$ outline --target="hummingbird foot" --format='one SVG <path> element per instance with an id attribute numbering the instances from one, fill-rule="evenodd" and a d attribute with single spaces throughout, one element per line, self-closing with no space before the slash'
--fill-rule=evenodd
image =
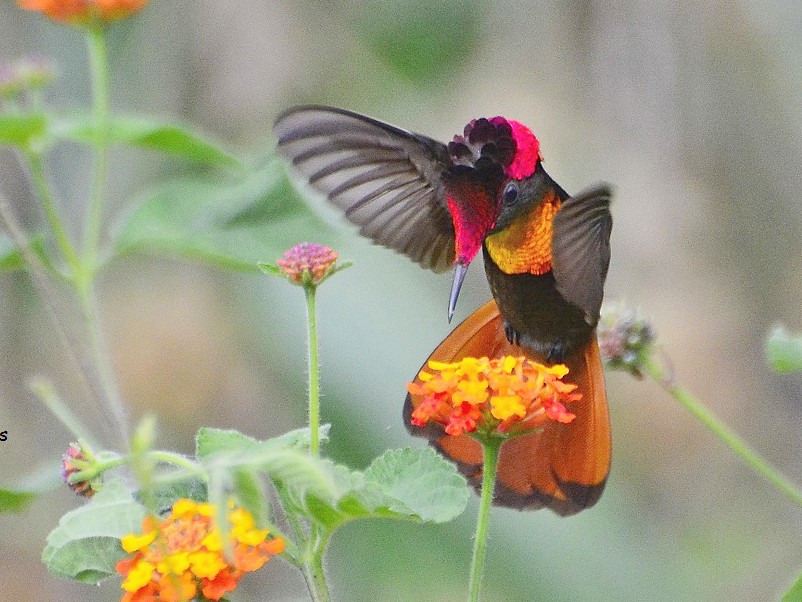
<path id="1" fill-rule="evenodd" d="M 520 345 L 520 333 L 509 324 L 505 322 L 504 327 L 507 340 L 512 344 L 516 345 Z"/>

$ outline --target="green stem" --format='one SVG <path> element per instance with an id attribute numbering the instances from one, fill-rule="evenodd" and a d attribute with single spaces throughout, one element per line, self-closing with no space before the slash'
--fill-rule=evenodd
<path id="1" fill-rule="evenodd" d="M 683 405 L 687 410 L 754 470 L 765 478 L 797 505 L 802 506 L 802 492 L 781 473 L 758 454 L 742 439 L 705 408 L 702 402 L 690 393 L 667 378 L 661 366 L 649 354 L 642 363 L 643 370 L 666 391 Z"/>
<path id="2" fill-rule="evenodd" d="M 23 154 L 29 169 L 32 181 L 42 204 L 46 217 L 65 260 L 69 266 L 73 277 L 81 270 L 79 258 L 67 234 L 56 208 L 45 174 L 41 155 L 37 152 L 26 149 Z"/>
<path id="3" fill-rule="evenodd" d="M 30 388 L 40 400 L 51 412 L 77 439 L 85 441 L 92 447 L 96 447 L 96 443 L 91 439 L 81 423 L 75 417 L 60 397 L 51 383 L 41 379 L 35 379 L 30 382 Z"/>
<path id="4" fill-rule="evenodd" d="M 123 442 L 129 442 L 128 414 L 117 386 L 116 378 L 111 365 L 105 342 L 99 325 L 100 321 L 95 297 L 94 284 L 91 280 L 77 282 L 78 294 L 88 334 L 92 360 L 96 370 L 103 396 L 106 401 Z"/>
<path id="5" fill-rule="evenodd" d="M 304 288 L 306 300 L 309 338 L 308 360 L 309 386 L 309 417 L 310 439 L 310 452 L 314 455 L 319 455 L 319 424 L 320 420 L 319 399 L 319 371 L 318 348 L 315 305 L 315 295 L 316 287 L 308 283 Z"/>
<path id="6" fill-rule="evenodd" d="M 320 545 L 316 551 L 303 564 L 302 571 L 312 598 L 313 602 L 329 602 L 331 598 L 329 593 L 324 571 L 322 558 L 325 545 Z"/>
<path id="7" fill-rule="evenodd" d="M 479 602 L 480 596 L 486 549 L 490 510 L 492 505 L 496 476 L 499 453 L 503 440 L 495 438 L 488 438 L 481 440 L 484 456 L 482 485 L 479 512 L 477 523 L 470 573 L 468 601 L 473 602 Z"/>
<path id="8" fill-rule="evenodd" d="M 85 230 L 82 268 L 76 275 L 75 285 L 80 301 L 88 333 L 93 362 L 97 370 L 101 387 L 123 441 L 128 441 L 129 433 L 126 411 L 120 395 L 101 330 L 94 285 L 97 269 L 97 261 L 107 169 L 109 106 L 109 69 L 105 33 L 102 23 L 97 22 L 87 28 L 87 43 L 92 75 L 94 133 L 93 180 Z"/>
<path id="9" fill-rule="evenodd" d="M 155 450 L 148 452 L 151 458 L 160 462 L 173 465 L 187 470 L 191 472 L 200 472 L 201 468 L 199 464 L 182 455 L 171 452 Z"/>
<path id="10" fill-rule="evenodd" d="M 109 68 L 104 27 L 100 22 L 87 28 L 87 40 L 92 76 L 94 131 L 93 180 L 85 232 L 84 247 L 84 264 L 86 269 L 90 270 L 89 279 L 93 278 L 95 272 L 102 219 L 102 212 L 105 188 L 108 144 L 109 103 Z"/>

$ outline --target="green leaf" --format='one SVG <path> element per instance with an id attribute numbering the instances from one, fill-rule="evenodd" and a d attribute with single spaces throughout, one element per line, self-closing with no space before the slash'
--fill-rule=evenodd
<path id="1" fill-rule="evenodd" d="M 446 522 L 458 516 L 465 508 L 469 494 L 465 479 L 459 474 L 453 464 L 446 461 L 430 448 L 390 450 L 375 460 L 364 473 L 350 470 L 342 466 L 331 467 L 337 492 L 334 503 L 326 499 L 313 496 L 307 503 L 307 510 L 313 519 L 330 531 L 349 521 L 362 518 L 387 518 L 419 521 Z"/>
<path id="2" fill-rule="evenodd" d="M 234 430 L 226 430 L 208 427 L 203 427 L 196 433 L 196 456 L 200 459 L 206 457 L 215 452 L 237 452 L 250 453 L 264 449 L 291 448 L 295 449 L 308 450 L 310 446 L 310 433 L 308 428 L 295 429 L 284 434 L 264 441 L 260 441 Z M 328 440 L 330 424 L 322 424 L 319 430 L 320 441 L 324 442 Z"/>
<path id="3" fill-rule="evenodd" d="M 196 437 L 196 458 L 202 459 L 218 452 L 247 452 L 258 447 L 260 443 L 258 440 L 243 434 L 235 430 L 225 430 L 205 427 L 198 430 Z"/>
<path id="4" fill-rule="evenodd" d="M 798 371 L 802 370 L 802 336 L 793 335 L 786 330 L 784 326 L 779 325 L 774 328 L 766 339 L 765 349 L 767 360 L 772 368 L 778 372 L 784 373 Z"/>
<path id="5" fill-rule="evenodd" d="M 182 498 L 190 499 L 199 502 L 205 502 L 208 498 L 208 489 L 206 483 L 198 479 L 189 479 L 184 481 L 164 483 L 156 483 L 152 485 L 147 493 L 148 502 L 153 504 L 153 507 L 161 511 L 171 508 L 175 501 Z M 140 491 L 136 497 L 138 501 L 143 502 Z"/>
<path id="6" fill-rule="evenodd" d="M 136 209 L 118 229 L 117 254 L 147 251 L 164 253 L 209 263 L 224 268 L 256 272 L 258 262 L 272 261 L 298 241 L 332 235 L 311 212 L 288 179 L 283 163 L 274 156 L 235 181 L 223 182 L 218 178 L 199 176 L 171 181 L 149 192 Z"/>
<path id="7" fill-rule="evenodd" d="M 269 509 L 265 492 L 258 474 L 254 469 L 242 469 L 235 472 L 233 482 L 234 493 L 237 504 L 247 510 L 255 517 L 257 525 L 264 526 L 269 514 Z"/>
<path id="8" fill-rule="evenodd" d="M 15 271 L 21 269 L 24 264 L 21 252 L 7 236 L 0 234 L 0 271 Z"/>
<path id="9" fill-rule="evenodd" d="M 42 558 L 47 567 L 54 575 L 89 583 L 96 583 L 105 578 L 115 574 L 115 564 L 126 555 L 119 541 L 126 534 L 139 531 L 141 522 L 146 513 L 144 507 L 138 504 L 120 481 L 107 483 L 86 505 L 67 513 L 60 520 L 58 526 L 49 534 Z"/>
<path id="10" fill-rule="evenodd" d="M 282 272 L 280 268 L 273 264 L 260 262 L 257 265 L 259 269 L 263 272 L 268 275 L 280 277 L 285 278 L 285 274 Z"/>
<path id="11" fill-rule="evenodd" d="M 361 9 L 358 13 L 357 34 L 379 57 L 402 74 L 417 83 L 442 84 L 443 78 L 454 77 L 462 68 L 471 66 L 472 56 L 482 38 L 479 3 L 475 0 L 407 0 L 401 3 L 394 0 L 367 0 L 361 3 Z"/>
<path id="12" fill-rule="evenodd" d="M 330 462 L 308 455 L 309 435 L 308 429 L 298 429 L 276 438 L 260 441 L 233 430 L 201 428 L 196 437 L 196 453 L 199 460 L 203 461 L 210 471 L 229 471 L 235 474 L 244 471 L 254 476 L 258 472 L 265 474 L 279 487 L 284 489 L 296 503 L 303 505 L 306 495 L 314 495 L 330 501 L 335 500 L 336 492 Z M 324 425 L 322 433 L 325 438 L 328 425 Z M 242 493 L 250 497 L 255 493 L 251 491 Z"/>
<path id="13" fill-rule="evenodd" d="M 796 580 L 791 587 L 783 596 L 780 602 L 802 602 L 802 574 Z"/>
<path id="14" fill-rule="evenodd" d="M 45 465 L 24 478 L 16 488 L 0 488 L 0 513 L 12 512 L 17 513 L 24 511 L 41 494 L 54 490 L 63 483 L 60 471 L 60 463 L 55 462 Z"/>
<path id="15" fill-rule="evenodd" d="M 36 493 L 29 491 L 23 491 L 0 488 L 0 513 L 5 513 L 9 512 L 18 513 L 22 512 L 38 497 Z"/>
<path id="16" fill-rule="evenodd" d="M 159 151 L 179 156 L 185 159 L 201 163 L 234 166 L 238 165 L 238 160 L 225 150 L 207 140 L 187 127 L 180 124 L 159 122 L 146 118 L 126 116 L 114 116 L 110 120 L 107 133 L 109 142 Z M 90 116 L 79 116 L 60 120 L 53 127 L 53 132 L 56 136 L 87 144 L 93 144 L 96 136 L 96 128 Z"/>
<path id="17" fill-rule="evenodd" d="M 19 146 L 28 146 L 33 139 L 43 136 L 46 132 L 48 123 L 46 116 L 42 114 L 0 114 L 0 144 L 9 144 Z"/>
<path id="18" fill-rule="evenodd" d="M 404 505 L 397 507 L 391 506 L 390 510 L 405 513 L 408 509 L 424 521 L 439 523 L 451 520 L 460 514 L 466 506 L 469 493 L 465 479 L 460 475 L 453 464 L 445 460 L 431 448 L 418 449 L 408 448 L 388 451 L 374 460 L 365 472 L 366 481 L 375 485 L 387 495 Z"/>
<path id="19" fill-rule="evenodd" d="M 13 241 L 4 235 L 0 233 L 0 272 L 9 272 L 21 270 L 25 267 L 23 254 Z M 52 264 L 50 258 L 48 257 L 43 238 L 39 235 L 35 235 L 30 239 L 28 243 L 33 251 L 42 261 L 47 267 L 52 268 Z"/>

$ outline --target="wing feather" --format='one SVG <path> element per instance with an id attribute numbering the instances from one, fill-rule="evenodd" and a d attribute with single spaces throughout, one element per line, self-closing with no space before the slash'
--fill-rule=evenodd
<path id="1" fill-rule="evenodd" d="M 274 128 L 279 140 L 278 148 L 310 182 L 312 186 L 326 194 L 330 201 L 345 212 L 346 218 L 361 228 L 360 232 L 379 244 L 403 253 L 426 268 L 441 272 L 452 267 L 454 259 L 454 227 L 446 202 L 441 176 L 450 163 L 447 147 L 441 143 L 356 113 L 331 107 L 307 106 L 290 109 L 278 118 Z"/>
<path id="2" fill-rule="evenodd" d="M 611 190 L 606 184 L 582 192 L 564 201 L 555 217 L 552 247 L 552 262 L 556 288 L 565 299 L 582 310 L 588 323 L 593 326 L 598 322 L 605 280 L 610 260 L 610 237 L 612 225 L 612 217 L 610 212 Z"/>

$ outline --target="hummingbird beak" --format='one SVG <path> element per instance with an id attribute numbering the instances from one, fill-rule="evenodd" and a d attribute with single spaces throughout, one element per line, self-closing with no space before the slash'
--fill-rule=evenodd
<path id="1" fill-rule="evenodd" d="M 455 309 L 460 290 L 469 265 L 458 262 L 455 267 L 450 296 L 449 300 L 448 315 L 448 321 L 451 322 Z"/>

